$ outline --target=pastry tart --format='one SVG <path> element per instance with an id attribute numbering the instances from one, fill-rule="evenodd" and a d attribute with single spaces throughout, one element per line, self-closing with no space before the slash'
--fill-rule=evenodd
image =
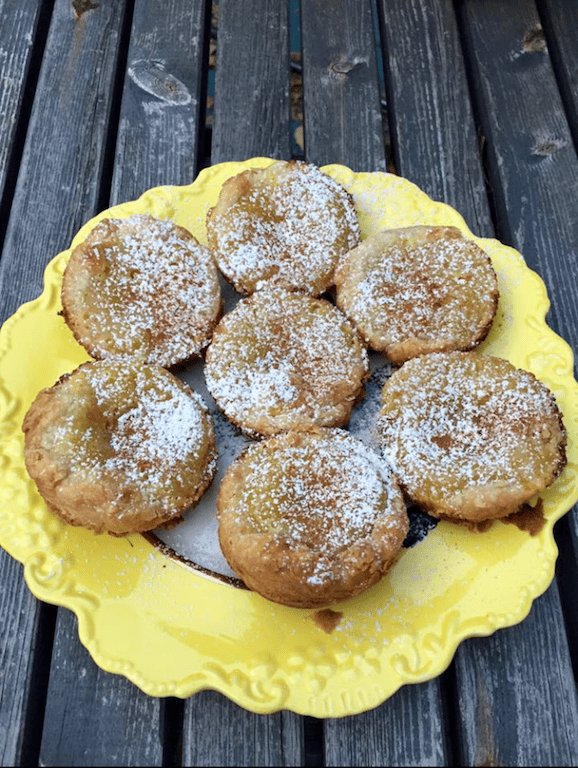
<path id="1" fill-rule="evenodd" d="M 204 372 L 207 386 L 220 409 L 232 422 L 250 436 L 267 435 L 290 429 L 308 429 L 311 425 L 343 427 L 348 421 L 352 408 L 363 392 L 364 382 L 368 375 L 368 359 L 365 346 L 347 318 L 332 304 L 325 300 L 277 288 L 258 292 L 239 301 L 235 308 L 220 320 L 206 353 Z"/>
<path id="2" fill-rule="evenodd" d="M 217 269 L 207 248 L 199 244 L 189 232 L 173 223 L 139 213 L 126 219 L 102 219 L 84 241 L 73 250 L 63 276 L 62 295 L 63 315 L 78 342 L 95 358 L 100 359 L 119 354 L 137 355 L 144 360 L 168 367 L 185 361 L 198 354 L 207 344 L 221 312 L 221 292 Z"/>
<path id="3" fill-rule="evenodd" d="M 517 368 L 506 360 L 470 352 L 430 353 L 411 360 L 397 370 L 384 385 L 378 424 L 383 453 L 409 500 L 435 517 L 473 521 L 481 521 L 507 517 L 554 481 L 566 464 L 566 432 L 553 393 L 531 373 Z"/>
<path id="4" fill-rule="evenodd" d="M 23 422 L 26 467 L 50 509 L 68 523 L 85 527 L 99 533 L 106 532 L 119 535 L 145 531 L 179 520 L 185 510 L 195 505 L 211 482 L 216 467 L 216 452 L 213 426 L 202 398 L 172 374 L 159 366 L 139 363 L 125 358 L 112 358 L 108 360 L 88 362 L 63 377 L 53 386 L 40 392 L 27 413 Z"/>
<path id="5" fill-rule="evenodd" d="M 220 546 L 231 567 L 248 587 L 270 600 L 298 608 L 310 608 L 328 606 L 358 594 L 379 581 L 397 560 L 408 529 L 408 517 L 401 492 L 388 468 L 375 453 L 344 430 L 315 428 L 307 432 L 287 432 L 253 444 L 230 465 L 220 487 L 217 504 Z"/>
<path id="6" fill-rule="evenodd" d="M 267 285 L 279 285 L 318 296 L 332 284 L 333 274 L 339 257 L 357 244 L 360 238 L 360 229 L 352 197 L 339 183 L 315 166 L 301 161 L 279 161 L 268 167 L 243 171 L 224 183 L 217 203 L 207 216 L 207 233 L 209 245 L 221 271 L 239 293 L 248 294 Z"/>
<path id="7" fill-rule="evenodd" d="M 336 303 L 355 324 L 370 348 L 383 353 L 396 365 L 421 354 L 435 351 L 468 350 L 475 348 L 488 334 L 497 309 L 498 297 L 497 278 L 489 257 L 476 243 L 464 237 L 456 227 L 428 226 L 414 226 L 400 229 L 383 230 L 371 236 L 341 258 L 335 274 Z"/>

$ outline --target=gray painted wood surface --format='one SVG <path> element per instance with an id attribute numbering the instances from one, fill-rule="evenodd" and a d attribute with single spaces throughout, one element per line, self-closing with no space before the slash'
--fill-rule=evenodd
<path id="1" fill-rule="evenodd" d="M 440 691 L 440 679 L 404 687 L 380 707 L 366 713 L 348 718 L 328 720 L 325 725 L 326 764 L 334 766 L 426 766 L 442 766 L 451 764 Z"/>
<path id="2" fill-rule="evenodd" d="M 357 171 L 385 171 L 387 167 L 376 58 L 371 4 L 370 0 L 361 0 L 355 3 L 347 0 L 312 0 L 301 4 L 302 59 L 305 149 L 308 161 L 316 164 L 341 163 Z"/>
<path id="3" fill-rule="evenodd" d="M 578 26 L 578 4 L 573 0 L 542 0 L 539 4 L 539 18 L 550 57 L 554 63 L 556 78 L 570 123 L 570 127 L 575 145 L 578 145 L 578 40 L 575 31 Z"/>
<path id="4" fill-rule="evenodd" d="M 136 765 L 159 766 L 163 764 L 163 751 L 161 739 L 162 710 L 159 700 L 146 696 L 123 677 L 103 672 L 95 665 L 88 652 L 78 641 L 78 630 L 76 618 L 71 612 L 60 609 L 58 615 L 40 752 L 39 764 L 45 766 L 132 766 Z"/>
<path id="5" fill-rule="evenodd" d="M 270 715 L 259 715 L 243 710 L 221 694 L 213 691 L 202 691 L 186 702 L 183 726 L 183 765 L 198 766 L 302 766 L 303 744 L 302 718 L 290 712 L 280 712 Z"/>
<path id="6" fill-rule="evenodd" d="M 0 551 L 0 606 L 4 621 L 0 646 L 0 764 L 106 765 L 326 765 L 578 764 L 578 707 L 572 661 L 578 665 L 578 625 L 573 600 L 577 586 L 578 527 L 575 514 L 556 527 L 564 549 L 557 582 L 536 602 L 528 618 L 518 626 L 462 643 L 449 670 L 434 681 L 404 688 L 372 712 L 337 720 L 317 721 L 285 712 L 264 716 L 246 712 L 220 694 L 206 690 L 186 701 L 149 699 L 126 680 L 99 670 L 79 643 L 73 614 L 37 603 L 24 586 L 21 566 Z M 477 234 L 493 234 L 521 249 L 546 280 L 553 303 L 550 323 L 575 346 L 578 330 L 575 293 L 567 288 L 576 277 L 576 128 L 573 110 L 576 41 L 561 19 L 562 0 L 497 2 L 405 0 L 375 0 L 382 36 L 384 78 L 396 170 L 460 211 Z M 40 292 L 43 266 L 68 243 L 80 225 L 101 207 L 134 197 L 157 183 L 187 183 L 198 169 L 202 153 L 207 10 L 201 1 L 170 0 L 161 14 L 150 0 L 100 3 L 55 0 L 38 87 L 24 141 L 0 270 L 3 317 Z M 378 170 L 387 165 L 369 2 L 301 0 L 306 159 L 316 163 L 341 162 L 355 169 Z M 212 163 L 258 155 L 290 157 L 288 8 L 282 0 L 261 3 L 220 0 Z M 13 122 L 28 79 L 20 72 L 18 97 L 7 109 Z M 27 40 L 11 42 L 28 61 Z M 568 19 L 578 17 L 578 3 L 571 2 Z M 0 0 L 0 10 L 22 4 Z M 544 50 L 540 21 L 550 45 Z"/>
<path id="7" fill-rule="evenodd" d="M 0 276 L 0 314 L 6 318 L 23 302 L 41 294 L 43 269 L 53 256 L 68 246 L 73 236 L 87 218 L 96 213 L 100 192 L 99 186 L 104 160 L 103 151 L 106 140 L 125 1 L 102 5 L 77 17 L 68 0 L 56 0 L 17 180 L 5 239 Z"/>
<path id="8" fill-rule="evenodd" d="M 129 49 L 127 74 L 125 78 L 111 194 L 111 204 L 134 198 L 148 188 L 162 184 L 179 184 L 191 182 L 197 170 L 197 150 L 204 110 L 201 104 L 205 31 L 205 9 L 203 4 L 173 4 L 170 14 L 150 14 L 150 3 L 137 2 L 133 11 L 131 45 Z M 54 658 L 48 691 L 46 720 L 41 747 L 41 759 L 45 765 L 74 764 L 156 765 L 161 765 L 164 757 L 162 740 L 165 712 L 164 702 L 146 696 L 125 679 L 112 676 L 99 670 L 79 644 L 75 622 L 66 614 L 60 616 L 56 628 Z M 81 747 L 70 735 L 78 732 L 86 734 Z M 63 698 L 62 692 L 70 688 L 72 679 L 77 682 L 72 688 L 76 695 Z M 168 30 L 178 25 L 181 34 L 171 40 Z M 87 732 L 86 723 L 92 720 L 97 727 Z"/>
<path id="9" fill-rule="evenodd" d="M 577 317 L 578 302 L 566 289 L 569 281 L 576 282 L 578 275 L 578 220 L 575 215 L 573 200 L 578 188 L 578 161 L 548 51 L 540 32 L 540 20 L 533 2 L 518 0 L 506 4 L 491 0 L 482 5 L 467 1 L 463 6 L 464 31 L 471 54 L 472 78 L 487 149 L 487 172 L 494 196 L 498 236 L 521 251 L 530 267 L 538 271 L 546 283 L 552 300 L 551 323 L 555 329 L 565 330 L 567 340 L 574 346 L 578 340 Z M 560 253 L 565 253 L 566 259 L 554 258 Z M 501 116 L 498 124 L 494 115 Z"/>
<path id="10" fill-rule="evenodd" d="M 287 4 L 276 0 L 244 6 L 224 0 L 219 5 L 219 14 L 215 81 L 214 124 L 211 154 L 212 163 L 244 159 L 255 156 L 289 158 L 289 33 Z M 303 751 L 302 719 L 290 713 L 280 713 L 264 716 L 245 711 L 216 692 L 205 691 L 185 701 L 183 725 L 183 765 L 299 765 Z M 217 732 L 210 726 L 217 722 L 221 724 Z"/>
<path id="11" fill-rule="evenodd" d="M 231 160 L 242 160 L 259 155 L 287 160 L 290 156 L 289 107 L 289 28 L 288 5 L 284 0 L 264 0 L 242 3 L 232 0 L 220 0 L 219 5 L 219 26 L 215 83 L 214 122 L 211 153 L 211 164 Z"/>
<path id="12" fill-rule="evenodd" d="M 302 6 L 303 75 L 306 159 L 317 164 L 339 162 L 355 170 L 384 170 L 387 166 L 376 59 L 372 54 L 373 34 L 370 3 L 343 3 L 313 2 Z M 332 720 L 325 723 L 325 754 L 329 765 L 413 765 L 425 758 L 423 741 L 417 751 L 415 737 L 416 715 L 434 741 L 425 741 L 425 752 L 432 765 L 444 765 L 447 757 L 442 739 L 443 727 L 440 680 L 423 687 L 409 687 L 397 693 L 386 703 L 373 711 L 342 720 Z M 372 738 L 364 744 L 352 734 L 371 733 Z M 414 726 L 399 732 L 400 723 Z M 397 733 L 395 746 L 392 750 L 391 734 Z M 338 145 L 333 138 L 341 137 Z"/>
<path id="13" fill-rule="evenodd" d="M 7 179 L 7 174 L 12 153 L 16 150 L 18 134 L 18 122 L 24 108 L 25 87 L 33 53 L 33 46 L 41 44 L 37 37 L 38 22 L 41 17 L 41 2 L 32 0 L 26 4 L 16 3 L 11 0 L 0 0 L 0 19 L 3 27 L 2 34 L 2 46 L 0 50 L 0 70 L 2 74 L 2 86 L 0 90 L 0 201 Z"/>
<path id="14" fill-rule="evenodd" d="M 462 765 L 499 765 L 518 766 L 541 765 L 575 766 L 578 759 L 577 700 L 575 683 L 568 665 L 568 651 L 556 582 L 554 582 L 544 597 L 535 601 L 529 616 L 523 623 L 508 629 L 499 631 L 489 638 L 467 640 L 457 653 L 458 687 L 457 723 L 463 752 L 458 756 Z"/>
<path id="15" fill-rule="evenodd" d="M 497 237 L 521 250 L 529 266 L 537 270 L 546 283 L 552 303 L 549 324 L 575 346 L 577 295 L 567 287 L 576 279 L 577 222 L 570 203 L 577 185 L 578 163 L 548 52 L 541 35 L 540 19 L 533 2 L 518 0 L 508 4 L 464 2 L 462 22 L 472 68 L 471 74 L 480 122 L 487 144 L 487 171 L 494 198 Z M 578 758 L 578 712 L 571 660 L 567 646 L 558 591 L 556 583 L 534 604 L 533 619 L 488 638 L 482 649 L 494 660 L 492 677 L 476 658 L 471 658 L 472 692 L 489 700 L 493 719 L 482 731 L 473 717 L 465 715 L 462 725 L 466 760 L 495 758 L 512 765 L 539 764 L 555 750 L 561 765 L 575 765 Z M 481 644 L 467 643 L 457 651 L 458 668 L 466 675 L 468 649 L 481 649 Z M 508 675 L 499 675 L 499 658 L 516 669 Z M 565 725 L 553 733 L 548 721 L 552 718 Z M 508 715 L 516 721 L 507 729 Z M 499 130 L 493 116 L 500 115 Z M 552 733 L 551 739 L 544 739 L 544 733 Z M 560 524 L 567 529 L 568 519 Z"/>
<path id="16" fill-rule="evenodd" d="M 415 183 L 434 199 L 443 201 L 459 211 L 477 236 L 491 236 L 493 231 L 482 166 L 481 141 L 476 129 L 456 17 L 451 0 L 440 0 L 434 4 L 420 0 L 403 0 L 393 3 L 386 0 L 377 0 L 377 6 L 381 31 L 390 132 L 396 172 Z"/>
<path id="17" fill-rule="evenodd" d="M 113 204 L 135 199 L 148 189 L 163 184 L 190 184 L 196 177 L 203 148 L 208 47 L 206 3 L 202 0 L 180 0 L 161 7 L 156 0 L 137 0 L 134 10 L 116 146 L 111 198 Z"/>
<path id="18" fill-rule="evenodd" d="M 35 101 L 33 106 L 7 230 L 1 266 L 3 314 L 10 314 L 18 304 L 40 293 L 42 272 L 47 262 L 68 244 L 79 226 L 97 212 L 109 117 L 111 113 L 116 70 L 125 6 L 124 2 L 99 6 L 78 15 L 67 1 L 57 0 L 54 7 Z M 146 697 L 125 680 L 106 674 L 86 659 L 75 629 L 70 630 L 71 614 L 60 608 L 56 629 L 52 658 L 61 660 L 51 665 L 42 736 L 42 762 L 49 765 L 84 764 L 95 764 L 91 732 L 86 723 L 100 723 L 101 733 L 107 733 L 108 745 L 117 744 L 116 756 L 107 752 L 107 764 L 145 764 L 154 752 L 144 738 L 143 722 L 150 721 L 153 710 L 159 718 L 159 702 Z M 35 607 L 19 635 L 8 635 L 9 649 L 33 667 L 40 651 Z M 43 695 L 34 676 L 22 672 L 17 690 L 26 696 Z M 121 719 L 112 708 L 103 702 L 119 702 L 125 713 Z M 39 740 L 39 732 L 27 736 Z M 101 740 L 101 750 L 106 750 L 106 742 Z M 1 705 L 11 703 L 7 697 Z"/>
<path id="19" fill-rule="evenodd" d="M 19 765 L 22 756 L 35 758 L 36 751 L 30 752 L 26 744 L 32 726 L 41 728 L 41 710 L 35 709 L 35 698 L 42 699 L 42 688 L 46 681 L 40 678 L 47 670 L 39 668 L 35 661 L 42 654 L 38 644 L 42 637 L 41 629 L 45 612 L 42 605 L 34 598 L 25 585 L 21 565 L 0 549 L 0 608 L 2 619 L 0 653 L 0 766 Z"/>
<path id="20" fill-rule="evenodd" d="M 540 19 L 560 94 L 569 123 L 569 128 L 575 147 L 578 147 L 578 38 L 575 33 L 578 23 L 578 2 L 561 0 L 543 0 L 539 5 Z M 572 514 L 563 519 L 557 526 L 557 539 L 560 550 L 560 560 L 558 566 L 561 598 L 565 607 L 566 628 L 569 638 L 571 656 L 574 670 L 578 670 L 578 613 L 575 608 L 575 603 L 571 596 L 578 593 L 578 510 L 575 508 Z M 575 352 L 577 348 L 576 330 L 573 324 L 572 311 L 568 313 L 569 319 L 563 327 L 562 333 L 570 342 Z M 575 292 L 570 292 L 570 298 L 575 298 Z"/>

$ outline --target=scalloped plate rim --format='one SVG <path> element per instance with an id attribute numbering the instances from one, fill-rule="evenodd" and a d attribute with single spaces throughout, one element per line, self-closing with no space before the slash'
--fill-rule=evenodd
<path id="1" fill-rule="evenodd" d="M 438 675 L 449 665 L 459 644 L 470 636 L 486 636 L 503 627 L 510 626 L 523 620 L 529 613 L 533 600 L 547 589 L 553 576 L 557 550 L 553 535 L 553 523 L 564 515 L 572 505 L 565 510 L 559 505 L 555 513 L 548 517 L 542 542 L 550 557 L 547 570 L 538 584 L 524 595 L 515 614 L 498 615 L 491 621 L 481 622 L 474 630 L 463 622 L 448 635 L 444 649 L 438 655 L 437 664 L 422 677 L 402 680 L 392 688 L 381 687 L 368 706 L 351 704 L 328 715 L 321 712 L 329 706 L 320 704 L 319 697 L 309 696 L 308 703 L 273 706 L 259 703 L 238 692 L 229 684 L 213 679 L 206 672 L 205 679 L 194 682 L 154 683 L 147 679 L 146 674 L 136 669 L 134 661 L 121 660 L 108 654 L 89 633 L 90 613 L 75 593 L 63 595 L 49 585 L 45 586 L 32 571 L 31 567 L 37 552 L 22 553 L 0 527 L 0 541 L 5 549 L 24 565 L 25 578 L 29 589 L 38 598 L 72 610 L 78 618 L 80 640 L 90 652 L 97 664 L 107 671 L 125 676 L 147 693 L 154 696 L 174 695 L 184 698 L 204 689 L 218 690 L 239 705 L 254 712 L 270 713 L 285 709 L 316 716 L 343 716 L 357 713 L 376 706 L 388 698 L 403 685 L 431 679 Z M 41 309 L 49 290 L 54 289 L 53 278 L 56 266 L 65 258 L 75 243 L 102 218 L 108 215 L 131 215 L 132 209 L 141 207 L 150 199 L 191 190 L 224 175 L 229 175 L 241 168 L 274 162 L 268 158 L 253 158 L 246 161 L 225 163 L 202 170 L 192 184 L 180 187 L 170 186 L 155 187 L 147 191 L 136 200 L 123 203 L 103 211 L 85 223 L 73 240 L 70 248 L 55 256 L 46 267 L 44 274 L 44 289 L 38 297 L 22 305 L 4 324 L 0 332 L 0 371 L 6 354 L 10 351 L 11 332 L 25 314 Z M 518 252 L 494 239 L 475 237 L 455 210 L 449 206 L 432 200 L 412 182 L 384 172 L 355 173 L 344 166 L 333 164 L 322 168 L 327 172 L 354 178 L 384 176 L 428 199 L 436 207 L 446 210 L 462 221 L 464 232 L 483 246 L 505 249 L 518 261 L 525 275 L 534 275 L 542 293 L 538 320 L 545 333 L 552 337 L 564 352 L 566 365 L 571 371 L 573 354 L 570 346 L 546 324 L 546 315 L 550 305 L 545 285 L 539 275 L 528 268 Z M 576 479 L 569 495 L 575 501 L 578 497 Z M 149 544 L 151 556 L 158 560 L 161 556 Z M 190 574 L 194 579 L 205 579 L 199 574 Z M 572 381 L 572 388 L 576 391 L 576 382 Z"/>

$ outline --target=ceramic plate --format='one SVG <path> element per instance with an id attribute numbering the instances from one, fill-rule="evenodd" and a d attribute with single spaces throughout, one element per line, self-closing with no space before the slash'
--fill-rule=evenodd
<path id="1" fill-rule="evenodd" d="M 169 556 L 139 534 L 117 539 L 68 526 L 49 513 L 24 469 L 21 422 L 36 393 L 88 358 L 59 317 L 61 276 L 70 251 L 57 255 L 46 268 L 44 292 L 38 299 L 22 306 L 3 326 L 0 337 L 0 403 L 1 429 L 0 544 L 24 566 L 27 584 L 37 598 L 71 609 L 78 617 L 80 639 L 103 670 L 124 675 L 149 695 L 187 697 L 201 689 L 216 689 L 250 711 L 267 714 L 282 709 L 319 717 L 347 716 L 379 705 L 403 685 L 432 679 L 448 666 L 458 644 L 467 637 L 487 634 L 525 619 L 534 600 L 552 581 L 557 552 L 552 533 L 554 523 L 578 500 L 578 387 L 572 375 L 573 357 L 569 346 L 544 323 L 549 304 L 544 284 L 516 251 L 493 240 L 475 238 L 456 211 L 432 200 L 408 181 L 386 173 L 357 173 L 333 164 L 323 169 L 343 184 L 354 197 L 364 237 L 380 228 L 423 224 L 456 225 L 491 256 L 499 277 L 500 305 L 492 331 L 480 349 L 532 371 L 555 393 L 568 433 L 568 466 L 553 486 L 540 496 L 546 523 L 536 535 L 499 521 L 482 533 L 441 522 L 414 546 L 407 548 L 387 578 L 358 597 L 323 612 L 285 608 Z M 225 179 L 239 171 L 273 162 L 265 157 L 241 163 L 226 163 L 204 170 L 190 186 L 155 188 L 137 200 L 105 211 L 82 227 L 71 246 L 78 244 L 99 220 L 107 216 L 124 217 L 140 212 L 174 220 L 206 243 L 204 220 Z M 199 536 L 187 534 L 181 538 L 196 541 L 209 559 L 204 566 L 222 572 L 211 531 L 215 504 L 207 496 Z M 221 452 L 236 451 L 221 432 Z"/>

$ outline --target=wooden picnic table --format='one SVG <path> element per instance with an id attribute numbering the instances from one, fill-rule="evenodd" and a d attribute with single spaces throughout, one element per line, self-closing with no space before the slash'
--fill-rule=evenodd
<path id="1" fill-rule="evenodd" d="M 0 317 L 2 321 L 42 291 L 43 270 L 54 255 L 67 248 L 80 226 L 102 209 L 136 198 L 152 186 L 190 184 L 204 166 L 259 156 L 342 164 L 356 171 L 390 171 L 412 181 L 433 198 L 457 208 L 475 235 L 496 238 L 520 251 L 545 282 L 551 302 L 548 324 L 574 348 L 578 346 L 578 37 L 578 0 L 299 0 L 220 0 L 219 4 L 196 0 L 0 0 Z M 215 691 L 202 691 L 186 699 L 149 697 L 124 677 L 101 671 L 79 641 L 74 613 L 35 599 L 25 584 L 22 565 L 0 549 L 0 763 L 13 765 L 578 765 L 578 607 L 578 517 L 574 509 L 555 525 L 559 554 L 555 579 L 520 624 L 462 642 L 447 670 L 432 680 L 403 688 L 378 707 L 349 717 L 322 719 L 283 711 L 263 716 L 246 711 Z"/>

